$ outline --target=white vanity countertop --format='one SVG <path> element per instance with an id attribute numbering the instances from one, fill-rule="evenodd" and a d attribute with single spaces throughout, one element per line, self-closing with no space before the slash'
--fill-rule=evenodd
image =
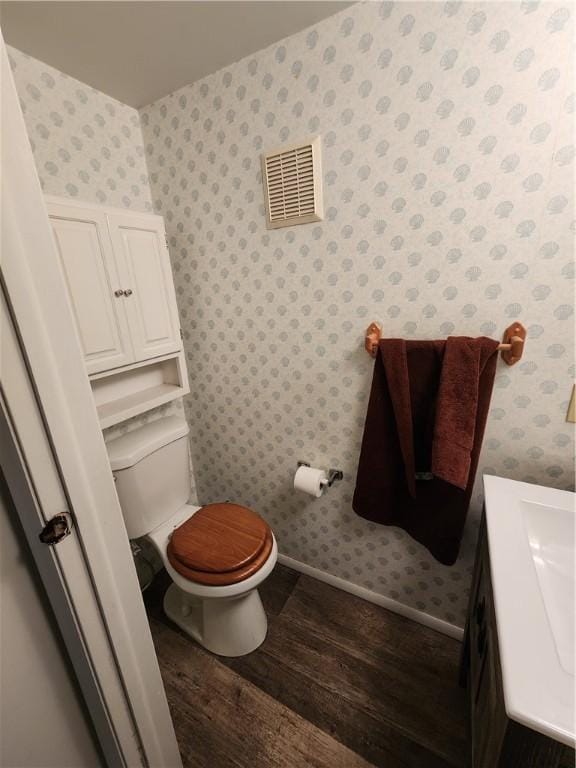
<path id="1" fill-rule="evenodd" d="M 541 518 L 544 538 L 557 536 L 558 528 L 548 534 L 548 521 L 557 520 L 571 524 L 575 511 L 575 493 L 484 475 L 486 516 L 492 579 L 506 710 L 509 717 L 525 726 L 572 747 L 575 743 L 574 687 L 576 680 L 573 674 L 573 642 L 570 631 L 557 631 L 564 623 L 574 625 L 573 595 L 568 588 L 556 589 L 557 564 L 553 562 L 550 582 L 552 591 L 547 593 L 542 584 L 542 571 L 537 573 L 534 556 L 538 557 L 538 541 L 534 544 L 534 535 L 529 532 L 529 520 L 552 511 L 548 517 Z M 574 550 L 574 542 L 562 537 L 560 546 L 564 569 L 561 584 L 571 584 L 571 574 L 565 579 L 566 567 Z M 561 600 L 550 600 L 549 595 L 559 593 Z M 548 556 L 551 548 L 546 548 L 545 557 L 540 559 L 541 564 Z M 555 619 L 556 634 L 551 630 Z"/>

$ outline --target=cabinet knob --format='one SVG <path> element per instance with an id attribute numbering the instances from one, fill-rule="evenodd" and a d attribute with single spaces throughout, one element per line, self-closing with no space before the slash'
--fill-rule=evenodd
<path id="1" fill-rule="evenodd" d="M 131 289 L 128 289 L 124 290 L 124 296 L 128 297 L 128 296 L 132 295 L 133 291 Z"/>
<path id="2" fill-rule="evenodd" d="M 120 297 L 124 295 L 124 291 L 122 289 L 118 289 L 114 291 L 114 296 L 116 297 Z"/>

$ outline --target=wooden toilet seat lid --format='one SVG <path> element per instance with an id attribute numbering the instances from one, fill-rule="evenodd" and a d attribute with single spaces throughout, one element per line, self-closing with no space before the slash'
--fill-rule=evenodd
<path id="1" fill-rule="evenodd" d="M 217 585 L 232 584 L 247 578 L 258 570 L 269 556 L 273 542 L 271 530 L 267 524 L 258 514 L 246 507 L 231 503 L 218 503 L 204 506 L 173 532 L 167 551 L 169 561 L 176 571 L 190 580 L 205 584 Z"/>

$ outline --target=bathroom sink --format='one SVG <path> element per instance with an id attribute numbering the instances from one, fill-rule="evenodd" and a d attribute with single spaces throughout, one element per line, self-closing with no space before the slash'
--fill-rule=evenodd
<path id="1" fill-rule="evenodd" d="M 561 665 L 569 674 L 574 675 L 574 632 L 576 575 L 574 569 L 574 543 L 575 523 L 573 510 L 534 502 L 522 499 L 522 511 L 532 557 L 552 634 Z"/>
<path id="2" fill-rule="evenodd" d="M 575 745 L 575 675 L 574 663 L 575 643 L 574 622 L 575 580 L 574 575 L 575 493 L 484 475 L 486 524 L 505 706 L 509 718 L 571 747 Z"/>

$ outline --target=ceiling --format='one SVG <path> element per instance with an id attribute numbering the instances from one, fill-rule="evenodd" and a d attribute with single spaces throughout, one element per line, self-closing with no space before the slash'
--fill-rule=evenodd
<path id="1" fill-rule="evenodd" d="M 239 0 L 235 2 L 215 1 L 132 0 L 127 2 L 77 1 L 55 2 L 44 0 L 40 2 L 0 2 L 0 21 L 5 42 L 133 107 L 140 107 L 311 25 L 349 6 L 351 2 L 262 0 L 258 2 Z"/>

